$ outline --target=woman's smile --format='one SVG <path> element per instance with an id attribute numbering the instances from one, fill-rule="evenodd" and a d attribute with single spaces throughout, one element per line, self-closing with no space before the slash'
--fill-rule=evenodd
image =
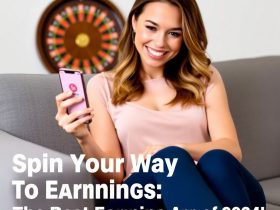
<path id="1" fill-rule="evenodd" d="M 168 52 L 169 51 L 161 50 L 157 50 L 148 46 L 145 46 L 147 50 L 148 55 L 153 59 L 159 59 L 159 60 L 164 58 L 165 56 Z"/>

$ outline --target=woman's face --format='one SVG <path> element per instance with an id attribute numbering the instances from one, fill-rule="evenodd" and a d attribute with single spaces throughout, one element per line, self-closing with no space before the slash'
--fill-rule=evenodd
<path id="1" fill-rule="evenodd" d="M 163 70 L 165 64 L 170 60 L 175 57 L 178 53 L 182 44 L 182 33 L 181 14 L 180 9 L 176 6 L 166 2 L 153 2 L 145 5 L 143 11 L 139 16 L 137 20 L 133 17 L 132 21 L 132 25 L 135 32 L 135 45 L 139 54 L 141 58 L 142 63 L 142 67 L 145 69 L 159 69 Z"/>

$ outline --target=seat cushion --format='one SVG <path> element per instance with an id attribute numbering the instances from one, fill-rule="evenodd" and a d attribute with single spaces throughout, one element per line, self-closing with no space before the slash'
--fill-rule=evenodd
<path id="1" fill-rule="evenodd" d="M 84 209 L 84 207 L 88 207 L 88 209 L 92 209 L 95 201 L 92 199 L 84 199 L 79 195 L 79 199 L 70 199 L 66 197 L 62 199 L 46 199 L 46 180 L 53 180 L 58 182 L 56 194 L 60 193 L 61 186 L 65 184 L 72 188 L 76 184 L 94 184 L 98 182 L 86 171 L 84 163 L 82 166 L 80 174 L 75 172 L 73 162 L 69 156 L 24 140 L 13 136 L 0 130 L 0 146 L 1 144 L 0 160 L 1 174 L 0 172 L 1 188 L 0 192 L 1 204 L 0 203 L 1 209 L 13 209 L 14 206 L 28 206 L 28 209 L 51 209 L 51 207 L 57 206 L 63 209 Z M 21 159 L 22 163 L 28 164 L 27 158 L 36 158 L 42 162 L 38 173 L 33 173 L 32 178 L 27 175 L 28 167 L 24 172 L 20 173 L 14 171 L 13 167 L 16 166 L 13 160 L 14 156 L 21 153 L 26 159 Z M 31 183 L 38 187 L 39 193 L 37 197 L 33 199 L 27 198 L 26 193 L 21 193 L 22 195 L 21 199 L 15 199 L 15 188 L 12 184 L 12 181 L 18 181 L 23 180 L 27 184 Z M 51 158 L 59 158 L 63 163 L 63 173 L 58 172 L 58 168 L 55 168 L 54 172 L 50 172 L 50 168 L 46 167 L 43 161 L 49 161 L 46 163 L 50 163 Z M 42 154 L 46 154 L 49 156 L 44 158 Z M 34 170 L 35 163 L 33 161 L 32 167 Z M 45 168 L 47 172 L 43 172 Z M 23 188 L 19 191 L 23 192 Z"/>
<path id="2" fill-rule="evenodd" d="M 268 203 L 266 207 L 266 210 L 280 210 L 280 206 L 273 205 Z"/>
<path id="3" fill-rule="evenodd" d="M 280 207 L 280 177 L 275 177 L 277 178 L 273 178 L 261 181 L 260 183 L 262 186 L 265 193 L 266 198 L 267 202 L 275 205 Z"/>

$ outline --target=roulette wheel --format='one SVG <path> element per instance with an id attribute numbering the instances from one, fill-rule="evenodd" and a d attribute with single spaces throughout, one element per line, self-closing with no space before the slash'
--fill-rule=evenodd
<path id="1" fill-rule="evenodd" d="M 37 45 L 41 59 L 47 68 L 52 73 L 57 73 L 59 68 L 63 67 L 67 68 L 78 69 L 88 74 L 95 73 L 112 69 L 116 63 L 118 47 L 118 42 L 124 23 L 124 18 L 118 9 L 109 0 L 56 0 L 51 3 L 43 13 L 38 25 L 37 32 Z"/>

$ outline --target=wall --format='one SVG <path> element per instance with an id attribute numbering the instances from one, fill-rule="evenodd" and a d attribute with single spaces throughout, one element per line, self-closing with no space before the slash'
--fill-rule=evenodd
<path id="1" fill-rule="evenodd" d="M 224 60 L 248 57 L 253 57 L 265 55 L 280 55 L 280 12 L 279 14 L 280 6 L 280 0 L 230 0 L 232 1 L 224 0 L 198 0 L 206 27 L 209 40 L 208 52 L 209 52 L 211 58 L 215 60 Z"/>
<path id="2" fill-rule="evenodd" d="M 248 57 L 253 57 L 265 55 L 280 55 L 280 14 L 278 11 L 280 7 L 280 0 L 236 0 L 232 1 L 220 0 L 198 0 L 206 26 L 209 42 L 208 55 L 215 61 L 227 60 L 232 59 Z M 3 1 L 0 10 L 0 23 L 1 27 L 0 40 L 0 64 L 1 66 L 0 73 L 39 73 L 43 74 L 48 73 L 39 58 L 35 44 L 37 24 L 40 16 L 51 0 L 14 0 L 12 1 Z M 134 1 L 132 0 L 111 0 L 118 6 L 126 17 Z"/>

